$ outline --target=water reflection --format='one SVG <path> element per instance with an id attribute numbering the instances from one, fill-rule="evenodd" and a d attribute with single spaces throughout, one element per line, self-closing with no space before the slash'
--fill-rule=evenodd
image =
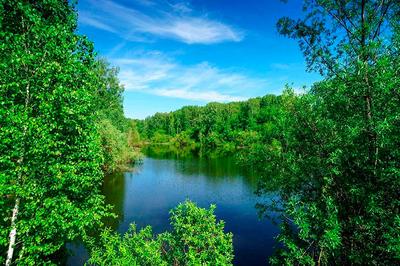
<path id="1" fill-rule="evenodd" d="M 144 150 L 146 156 L 143 163 L 130 172 L 116 174 L 105 178 L 103 190 L 107 203 L 114 205 L 113 211 L 119 217 L 106 220 L 107 225 L 122 233 L 128 229 L 130 223 L 135 222 L 139 228 L 150 224 L 156 233 L 162 232 L 169 229 L 169 210 L 188 198 L 196 202 L 199 206 L 206 207 L 215 203 L 217 207 L 216 214 L 219 219 L 225 220 L 227 231 L 233 232 L 234 236 L 235 265 L 266 265 L 268 256 L 273 252 L 274 237 L 278 231 L 277 226 L 266 220 L 260 221 L 255 208 L 258 198 L 254 193 L 257 183 L 257 175 L 251 171 L 238 167 L 233 158 L 215 158 L 211 159 L 199 158 L 191 151 L 180 152 L 168 150 L 164 147 L 152 147 Z M 81 246 L 71 248 L 78 252 L 68 260 L 68 265 L 80 265 L 87 255 Z"/>
<path id="2" fill-rule="evenodd" d="M 123 209 L 125 197 L 125 182 L 124 173 L 116 173 L 105 177 L 102 190 L 104 197 L 105 195 L 106 203 L 112 205 L 112 212 L 117 215 L 117 219 L 110 217 L 106 218 L 104 222 L 106 226 L 110 227 L 115 230 L 118 228 L 119 224 L 124 218 L 124 214 Z"/>
<path id="3" fill-rule="evenodd" d="M 224 182 L 228 179 L 236 180 L 239 177 L 244 179 L 252 189 L 256 190 L 259 175 L 250 169 L 241 167 L 236 163 L 236 159 L 232 156 L 216 157 L 198 157 L 198 150 L 188 149 L 178 149 L 172 146 L 162 145 L 151 145 L 142 150 L 148 158 L 166 160 L 171 159 L 174 163 L 175 171 L 180 173 L 185 176 L 194 177 L 192 176 L 206 175 L 209 181 L 220 182 Z"/>

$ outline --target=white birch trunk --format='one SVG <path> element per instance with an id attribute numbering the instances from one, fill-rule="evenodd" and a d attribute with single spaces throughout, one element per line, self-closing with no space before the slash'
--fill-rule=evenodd
<path id="1" fill-rule="evenodd" d="M 18 197 L 15 201 L 15 204 L 13 210 L 11 222 L 11 230 L 9 236 L 9 247 L 7 253 L 7 255 L 6 266 L 10 266 L 11 265 L 14 251 L 14 247 L 16 239 L 17 230 L 16 226 L 16 222 L 18 214 L 19 205 L 19 201 Z"/>
<path id="2" fill-rule="evenodd" d="M 9 245 L 7 253 L 7 257 L 5 266 L 10 266 L 12 262 L 14 251 L 15 244 L 16 240 L 17 231 L 16 224 L 17 221 L 20 202 L 20 200 L 17 196 L 13 210 L 11 221 L 11 230 L 9 236 Z M 30 90 L 30 85 L 28 84 L 26 88 L 25 105 L 25 112 L 26 112 L 29 104 Z M 24 160 L 25 148 L 23 145 L 21 157 L 18 161 L 19 166 L 20 164 L 21 166 Z M 27 131 L 27 125 L 25 124 L 23 128 L 23 141 L 25 142 L 26 135 Z M 18 177 L 18 181 L 21 182 L 22 180 L 22 172 L 19 172 Z"/>

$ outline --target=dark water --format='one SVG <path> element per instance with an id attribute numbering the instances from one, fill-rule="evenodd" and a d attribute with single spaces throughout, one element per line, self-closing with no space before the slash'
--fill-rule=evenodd
<path id="1" fill-rule="evenodd" d="M 190 156 L 180 157 L 173 153 L 162 153 L 152 150 L 148 150 L 142 164 L 129 172 L 112 175 L 106 178 L 103 190 L 108 203 L 114 205 L 114 212 L 118 215 L 118 219 L 106 221 L 108 225 L 120 232 L 125 232 L 131 223 L 135 222 L 139 228 L 150 224 L 156 233 L 162 232 L 169 229 L 169 210 L 186 199 L 190 199 L 202 207 L 207 207 L 211 204 L 217 204 L 216 214 L 218 219 L 226 220 L 225 230 L 234 234 L 235 265 L 268 265 L 268 257 L 273 252 L 274 238 L 278 232 L 278 227 L 266 219 L 260 220 L 254 205 L 260 200 L 254 193 L 257 183 L 258 175 L 237 166 L 233 158 L 223 158 L 207 159 Z M 68 258 L 67 265 L 81 265 L 87 260 L 87 254 L 83 246 L 78 243 L 67 246 L 76 254 Z"/>

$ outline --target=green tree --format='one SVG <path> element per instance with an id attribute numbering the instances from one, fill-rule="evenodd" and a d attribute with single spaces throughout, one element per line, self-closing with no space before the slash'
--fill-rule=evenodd
<path id="1" fill-rule="evenodd" d="M 97 75 L 93 70 L 95 66 L 92 43 L 82 36 L 75 34 L 76 24 L 76 12 L 73 5 L 66 1 L 51 0 L 41 1 L 11 1 L 1 0 L 0 5 L 0 187 L 0 206 L 2 217 L 0 224 L 0 244 L 1 258 L 6 258 L 6 265 L 14 264 L 29 265 L 50 263 L 55 253 L 61 249 L 66 242 L 85 236 L 87 231 L 99 224 L 101 218 L 106 210 L 98 190 L 102 180 L 100 142 L 95 124 L 95 116 L 94 94 Z"/>
<path id="2" fill-rule="evenodd" d="M 180 146 L 192 147 L 194 150 L 198 148 L 201 156 L 220 156 L 224 154 L 233 154 L 238 153 L 243 154 L 242 158 L 250 154 L 250 151 L 256 146 L 260 147 L 263 145 L 262 140 L 270 142 L 277 129 L 275 125 L 281 117 L 280 114 L 281 107 L 280 96 L 268 95 L 262 98 L 255 98 L 242 102 L 220 103 L 210 103 L 203 107 L 187 106 L 173 112 L 163 114 L 159 113 L 138 122 L 138 130 L 141 137 L 154 143 L 165 142 L 171 142 Z M 254 145 L 248 145 L 250 142 L 255 140 L 254 135 L 260 133 Z"/>
<path id="3" fill-rule="evenodd" d="M 101 141 L 101 152 L 104 159 L 103 161 L 102 168 L 105 173 L 112 173 L 118 170 L 126 169 L 135 162 L 137 162 L 140 158 L 140 153 L 131 146 L 130 143 L 133 139 L 134 135 L 133 131 L 127 130 L 127 132 L 121 132 L 117 127 L 113 125 L 112 121 L 108 119 L 103 119 L 97 122 L 98 128 L 98 133 L 100 137 Z"/>
<path id="4" fill-rule="evenodd" d="M 135 136 L 136 128 L 135 124 L 130 122 L 124 115 L 123 106 L 123 93 L 124 89 L 118 79 L 118 69 L 110 67 L 108 63 L 103 59 L 97 59 L 93 67 L 97 78 L 96 85 L 95 96 L 93 102 L 96 112 L 96 123 L 99 129 L 98 132 L 101 139 L 102 154 L 104 158 L 102 168 L 107 173 L 115 172 L 116 170 L 125 169 L 131 164 L 140 159 L 139 152 L 133 148 L 134 143 L 139 141 L 138 136 Z"/>
<path id="5" fill-rule="evenodd" d="M 278 29 L 283 34 L 298 40 L 311 70 L 319 70 L 325 77 L 324 81 L 315 84 L 308 94 L 293 98 L 287 98 L 284 102 L 284 121 L 278 124 L 282 131 L 276 142 L 278 149 L 271 149 L 268 153 L 273 166 L 264 167 L 269 174 L 273 173 L 275 183 L 279 184 L 282 202 L 273 206 L 260 205 L 262 212 L 265 208 L 280 209 L 283 217 L 282 231 L 278 238 L 284 245 L 271 260 L 274 264 L 333 265 L 337 264 L 346 265 L 394 265 L 400 261 L 399 215 L 400 155 L 397 149 L 398 145 L 400 101 L 398 96 L 399 80 L 398 32 L 400 17 L 400 5 L 398 1 L 355 1 L 311 0 L 305 2 L 306 15 L 303 19 L 295 20 L 285 17 L 278 22 Z M 261 194 L 270 192 L 270 185 L 264 182 L 260 189 Z"/>
<path id="6" fill-rule="evenodd" d="M 97 116 L 99 121 L 107 119 L 121 132 L 126 132 L 129 127 L 129 121 L 125 118 L 123 108 L 123 95 L 124 87 L 120 83 L 118 77 L 119 69 L 114 67 L 110 67 L 109 63 L 104 59 L 100 58 L 101 59 L 97 59 L 94 65 L 94 70 L 96 74 L 98 79 L 96 83 L 95 98 L 94 103 L 96 106 L 97 112 Z"/>
<path id="7" fill-rule="evenodd" d="M 172 231 L 162 234 L 160 237 L 163 242 L 164 255 L 169 265 L 173 264 L 184 265 L 232 265 L 233 256 L 232 233 L 224 233 L 224 221 L 217 222 L 216 217 L 214 214 L 215 205 L 211 205 L 210 209 L 206 209 L 200 208 L 190 201 L 186 201 L 171 211 L 171 219 Z"/>

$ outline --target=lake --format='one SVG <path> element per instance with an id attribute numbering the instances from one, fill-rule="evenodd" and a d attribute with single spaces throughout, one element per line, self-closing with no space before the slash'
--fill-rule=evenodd
<path id="1" fill-rule="evenodd" d="M 259 219 L 255 205 L 260 200 L 254 193 L 257 185 L 258 175 L 252 171 L 238 166 L 233 158 L 228 157 L 220 158 L 201 158 L 190 153 L 183 156 L 173 152 L 163 152 L 149 148 L 144 150 L 145 156 L 142 163 L 130 171 L 105 177 L 103 190 L 107 203 L 114 205 L 114 212 L 118 215 L 117 219 L 106 220 L 107 225 L 122 233 L 126 232 L 130 223 L 135 222 L 140 228 L 150 224 L 157 234 L 170 228 L 169 223 L 169 211 L 187 198 L 195 202 L 200 206 L 208 208 L 210 204 L 217 204 L 216 217 L 225 221 L 225 231 L 233 233 L 234 252 L 235 254 L 234 265 L 268 265 L 268 258 L 273 252 L 274 238 L 279 231 L 278 226 L 266 219 Z M 67 265 L 81 265 L 87 260 L 87 253 L 81 243 L 67 245 L 69 249 L 76 254 L 68 257 Z"/>

